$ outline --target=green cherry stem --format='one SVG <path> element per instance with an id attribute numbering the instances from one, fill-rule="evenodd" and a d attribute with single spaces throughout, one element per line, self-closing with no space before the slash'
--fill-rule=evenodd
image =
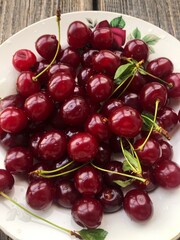
<path id="1" fill-rule="evenodd" d="M 3 196 L 3 197 L 11 202 L 24 211 L 30 215 L 48 224 L 49 224 L 54 227 L 69 234 L 74 236 L 79 239 L 82 239 L 80 235 L 79 235 L 77 231 L 73 231 L 60 226 L 46 219 L 45 219 L 38 215 L 30 211 L 18 203 L 10 197 L 3 192 L 0 192 L 0 195 Z"/>

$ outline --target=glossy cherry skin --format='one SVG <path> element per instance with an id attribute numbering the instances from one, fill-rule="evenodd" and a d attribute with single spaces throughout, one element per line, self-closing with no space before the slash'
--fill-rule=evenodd
<path id="1" fill-rule="evenodd" d="M 94 159 L 93 163 L 96 165 L 100 167 L 105 167 L 106 164 L 110 161 L 112 152 L 110 147 L 109 144 L 105 143 L 101 143 L 100 145 L 99 143 L 98 151 Z"/>
<path id="2" fill-rule="evenodd" d="M 52 60 L 56 52 L 57 48 L 58 42 L 55 35 L 46 34 L 41 36 L 36 40 L 35 45 L 37 51 L 40 55 L 41 56 L 47 60 L 50 61 Z"/>
<path id="3" fill-rule="evenodd" d="M 17 90 L 22 96 L 27 97 L 28 97 L 33 94 L 40 91 L 40 85 L 39 81 L 33 81 L 34 74 L 32 72 L 28 71 L 24 72 L 22 72 L 18 77 L 16 82 L 16 86 Z"/>
<path id="4" fill-rule="evenodd" d="M 91 44 L 93 49 L 99 49 L 97 50 L 106 49 L 110 49 L 112 48 L 113 40 L 113 35 L 110 29 L 111 28 L 104 27 L 102 28 L 98 28 L 93 31 L 91 38 Z"/>
<path id="5" fill-rule="evenodd" d="M 139 134 L 140 133 L 142 126 L 142 119 L 138 111 L 128 106 L 122 106 L 122 107 L 117 109 L 111 113 L 108 119 L 110 128 L 113 133 L 119 136 L 127 137 L 128 138 L 132 138 Z"/>
<path id="6" fill-rule="evenodd" d="M 160 57 L 160 58 L 153 59 L 153 60 L 149 62 L 146 68 L 146 71 L 151 74 L 162 79 L 163 79 L 168 75 L 172 73 L 173 69 L 173 65 L 171 61 L 172 60 L 168 60 L 170 59 L 164 57 Z"/>
<path id="7" fill-rule="evenodd" d="M 145 76 L 144 76 L 138 72 L 134 77 L 132 81 L 128 87 L 128 91 L 133 93 L 137 93 L 138 94 L 146 82 L 146 80 Z M 129 81 L 131 78 L 130 76 Z M 127 81 L 128 83 L 128 80 Z"/>
<path id="8" fill-rule="evenodd" d="M 26 200 L 29 206 L 34 209 L 37 210 L 43 210 L 49 208 L 52 204 L 54 196 L 54 190 L 53 186 L 48 180 L 44 179 L 39 179 L 41 180 L 36 180 L 31 182 L 28 187 L 26 193 Z"/>
<path id="9" fill-rule="evenodd" d="M 72 47 L 76 49 L 85 47 L 90 41 L 91 30 L 82 22 L 80 21 L 73 21 L 69 26 L 67 32 L 67 38 L 68 44 Z"/>
<path id="10" fill-rule="evenodd" d="M 29 141 L 29 134 L 24 130 L 17 133 L 9 133 L 3 132 L 3 136 L 0 136 L 1 138 L 1 143 L 5 148 L 9 149 L 9 148 L 21 146 L 22 147 L 28 147 Z"/>
<path id="11" fill-rule="evenodd" d="M 102 102 L 106 100 L 111 94 L 113 90 L 113 84 L 112 79 L 107 76 L 103 74 L 96 74 L 89 78 L 89 79 L 87 83 L 87 92 L 89 96 L 93 101 L 98 102 Z"/>
<path id="12" fill-rule="evenodd" d="M 60 62 L 64 63 L 65 64 L 69 65 L 73 68 L 76 69 L 79 65 L 81 61 L 81 59 L 79 53 L 76 49 L 70 47 L 66 47 L 68 48 L 63 49 L 60 55 Z"/>
<path id="13" fill-rule="evenodd" d="M 14 67 L 15 67 L 15 69 L 21 72 L 22 71 L 27 71 L 29 70 L 35 65 L 36 61 L 36 57 L 33 52 L 27 49 L 21 49 L 17 51 L 16 51 L 14 55 L 13 56 L 12 62 Z"/>
<path id="14" fill-rule="evenodd" d="M 68 154 L 74 161 L 81 162 L 87 162 L 93 159 L 96 155 L 98 151 L 98 144 L 96 138 L 90 134 L 86 132 L 81 132 L 76 134 L 71 137 L 68 143 Z"/>
<path id="15" fill-rule="evenodd" d="M 102 182 L 101 173 L 92 166 L 88 165 L 83 167 L 78 170 L 77 171 L 74 178 L 74 183 L 76 188 L 81 194 L 86 195 L 94 195 L 100 192 L 100 191 L 102 187 Z"/>
<path id="16" fill-rule="evenodd" d="M 1 111 L 8 107 L 13 107 L 11 106 L 16 107 L 22 109 L 23 109 L 24 105 L 25 98 L 19 94 L 11 94 L 13 95 L 9 95 L 1 99 L 0 100 L 0 111 Z"/>
<path id="17" fill-rule="evenodd" d="M 20 147 L 15 147 L 8 150 L 4 161 L 6 169 L 11 173 L 14 174 L 28 173 L 31 169 L 33 164 L 33 157 L 31 153 L 28 148 Z"/>
<path id="18" fill-rule="evenodd" d="M 73 96 L 63 103 L 63 105 L 62 105 L 59 113 L 65 123 L 70 126 L 82 126 L 83 122 L 84 123 L 88 116 L 89 112 L 89 108 L 87 103 L 85 99 L 79 96 Z"/>
<path id="19" fill-rule="evenodd" d="M 167 101 L 167 91 L 165 87 L 161 84 L 157 82 L 149 82 L 151 83 L 146 83 L 142 89 L 141 88 L 140 95 L 140 102 L 143 109 L 150 112 L 154 113 L 155 108 L 155 104 L 158 99 L 159 101 L 158 110 L 165 106 L 165 105 Z"/>
<path id="20" fill-rule="evenodd" d="M 28 120 L 26 115 L 23 110 L 20 109 L 15 107 L 8 107 L 1 111 L 0 114 L 0 125 L 3 131 L 4 130 L 6 132 L 13 133 L 17 133 L 24 129 L 26 127 Z"/>
<path id="21" fill-rule="evenodd" d="M 100 193 L 99 193 L 97 197 L 99 201 L 100 201 L 103 207 L 104 212 L 107 213 L 112 213 L 118 211 L 122 208 L 123 202 L 123 193 L 121 189 L 117 187 L 104 187 Z"/>
<path id="22" fill-rule="evenodd" d="M 56 162 L 62 158 L 65 155 L 67 146 L 67 142 L 65 134 L 61 131 L 57 130 L 51 130 L 44 133 L 39 142 L 38 147 L 38 151 L 40 158 L 41 158 L 47 162 Z"/>
<path id="23" fill-rule="evenodd" d="M 101 222 L 103 215 L 103 210 L 102 206 L 99 201 L 94 198 L 90 197 L 83 197 L 75 202 L 72 208 L 72 209 L 71 213 L 74 220 L 78 225 L 91 229 L 97 228 L 101 223 Z"/>
<path id="24" fill-rule="evenodd" d="M 58 180 L 55 184 L 55 200 L 58 204 L 59 205 L 65 208 L 72 208 L 73 204 L 82 196 L 80 194 L 76 189 L 73 182 L 70 180 Z"/>
<path id="25" fill-rule="evenodd" d="M 159 142 L 161 148 L 162 154 L 161 159 L 160 157 L 159 161 L 167 160 L 171 161 L 173 156 L 173 149 L 172 145 L 168 142 L 162 139 L 157 141 Z"/>
<path id="26" fill-rule="evenodd" d="M 48 83 L 48 91 L 52 97 L 55 101 L 62 102 L 72 95 L 75 85 L 75 81 L 73 77 L 69 74 L 62 72 L 58 72 L 54 74 L 53 74 L 51 78 Z"/>
<path id="27" fill-rule="evenodd" d="M 79 85 L 85 88 L 86 88 L 88 80 L 94 73 L 93 69 L 91 68 L 82 68 L 79 72 L 77 76 L 78 82 Z"/>
<path id="28" fill-rule="evenodd" d="M 170 89 L 168 86 L 168 97 L 171 98 L 176 98 L 180 97 L 180 73 L 173 73 L 169 75 L 165 78 L 165 80 L 166 82 L 172 84 L 172 86 Z"/>
<path id="29" fill-rule="evenodd" d="M 98 50 L 90 49 L 89 50 L 83 53 L 81 58 L 82 58 L 81 62 L 82 62 L 83 67 L 91 68 L 93 64 L 93 59 L 98 52 L 99 52 Z"/>
<path id="30" fill-rule="evenodd" d="M 139 221 L 145 221 L 149 219 L 152 216 L 153 208 L 152 202 L 150 198 L 146 192 L 142 190 L 134 189 L 132 190 L 131 190 L 126 194 L 124 198 L 123 205 L 125 211 L 129 216 L 132 220 Z"/>
<path id="31" fill-rule="evenodd" d="M 46 120 L 49 117 L 53 110 L 53 105 L 52 101 L 47 94 L 42 92 L 38 92 L 28 97 L 25 101 L 24 105 L 24 109 L 27 115 L 30 119 L 34 121 L 39 122 Z"/>
<path id="32" fill-rule="evenodd" d="M 162 153 L 160 145 L 157 140 L 156 140 L 151 137 L 148 140 L 141 151 L 141 149 L 137 149 L 144 143 L 145 139 L 146 138 L 141 138 L 137 140 L 134 144 L 134 147 L 139 158 L 142 164 L 148 166 L 152 166 L 155 162 L 159 160 L 162 155 Z"/>
<path id="33" fill-rule="evenodd" d="M 154 175 L 157 182 L 161 187 L 166 188 L 175 188 L 179 186 L 180 186 L 180 167 L 174 162 L 168 160 L 164 160 L 157 163 L 154 168 Z"/>
<path id="34" fill-rule="evenodd" d="M 49 78 L 53 77 L 51 76 L 58 72 L 61 72 L 66 73 L 70 75 L 72 75 L 72 76 L 74 79 L 76 75 L 74 69 L 70 66 L 66 64 L 59 62 L 57 63 L 52 65 L 48 70 L 48 74 Z"/>
<path id="35" fill-rule="evenodd" d="M 111 51 L 109 50 L 102 50 L 98 53 L 97 53 L 93 59 L 93 69 L 98 73 L 102 73 L 113 77 L 117 69 L 120 65 L 121 63 L 120 58 Z"/>
<path id="36" fill-rule="evenodd" d="M 46 163 L 42 162 L 38 162 L 36 163 L 32 166 L 31 170 L 28 175 L 28 179 L 30 183 L 31 182 L 37 180 L 42 180 L 40 179 L 44 180 L 44 177 L 37 174 L 36 171 L 39 171 L 46 170 L 44 171 L 51 170 L 50 168 Z"/>
<path id="37" fill-rule="evenodd" d="M 139 111 L 140 112 L 142 111 L 140 103 L 139 95 L 135 93 L 131 92 L 129 92 L 125 94 L 121 97 L 121 99 L 123 102 L 123 104 L 131 107 Z"/>
<path id="38" fill-rule="evenodd" d="M 107 117 L 109 117 L 112 111 L 116 110 L 118 108 L 123 106 L 124 105 L 122 101 L 119 99 L 112 98 L 114 99 L 110 99 L 103 104 L 102 110 L 102 114 Z"/>
<path id="39" fill-rule="evenodd" d="M 14 178 L 11 173 L 7 170 L 3 169 L 0 169 L 0 192 L 5 192 L 5 193 L 10 191 L 14 185 Z"/>
<path id="40" fill-rule="evenodd" d="M 140 62 L 138 61 L 144 60 L 144 62 L 146 62 L 149 54 L 149 50 L 147 44 L 142 40 L 138 39 L 135 39 L 128 41 L 125 45 L 123 52 L 123 56 L 128 58 L 132 58 L 137 61 Z"/>
<path id="41" fill-rule="evenodd" d="M 102 142 L 106 142 L 110 137 L 111 135 L 110 130 L 108 124 L 108 120 L 103 115 L 96 113 L 98 114 L 93 114 L 89 116 L 85 123 L 85 131 L 86 131 L 93 135 L 97 139 Z"/>

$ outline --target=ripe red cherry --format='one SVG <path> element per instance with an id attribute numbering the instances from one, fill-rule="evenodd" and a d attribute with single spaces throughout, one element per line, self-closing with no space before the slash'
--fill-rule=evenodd
<path id="1" fill-rule="evenodd" d="M 168 142 L 162 139 L 157 141 L 159 142 L 162 152 L 162 155 L 160 159 L 159 160 L 159 161 L 164 160 L 170 160 L 168 161 L 172 160 L 173 153 L 173 149 L 172 145 Z"/>
<path id="2" fill-rule="evenodd" d="M 147 220 L 151 217 L 153 210 L 152 202 L 150 198 L 146 192 L 142 190 L 134 189 L 132 190 L 131 190 L 125 195 L 123 205 L 125 211 L 129 216 L 132 220 L 139 221 L 143 221 Z"/>
<path id="3" fill-rule="evenodd" d="M 102 185 L 102 179 L 99 171 L 97 170 L 92 166 L 87 165 L 79 169 L 76 173 L 74 179 L 75 186 L 78 191 L 82 194 L 87 195 L 92 195 L 96 194 L 101 191 Z"/>
<path id="4" fill-rule="evenodd" d="M 97 50 L 106 49 L 110 49 L 112 48 L 113 40 L 113 35 L 110 29 L 111 28 L 103 27 L 102 28 L 98 28 L 93 31 L 91 38 L 91 44 L 93 49 L 99 49 Z"/>
<path id="5" fill-rule="evenodd" d="M 110 115 L 108 119 L 109 121 L 109 125 L 112 132 L 119 136 L 127 137 L 128 138 L 132 138 L 138 135 L 138 133 L 140 133 L 142 126 L 142 119 L 138 111 L 128 106 L 123 106 L 113 111 Z"/>
<path id="6" fill-rule="evenodd" d="M 131 92 L 129 92 L 125 94 L 121 97 L 122 102 L 123 100 L 124 105 L 130 106 L 131 107 L 139 111 L 140 112 L 142 111 L 140 103 L 139 95 L 135 93 Z"/>
<path id="7" fill-rule="evenodd" d="M 111 149 L 109 145 L 105 143 L 101 143 L 98 148 L 98 151 L 93 162 L 96 165 L 101 167 L 105 167 L 105 166 L 111 159 L 111 153 L 112 153 Z"/>
<path id="8" fill-rule="evenodd" d="M 20 109 L 15 107 L 7 107 L 1 112 L 0 113 L 0 125 L 3 131 L 4 130 L 6 132 L 13 133 L 17 133 L 24 129 L 26 126 L 28 121 L 26 116 L 23 110 Z"/>
<path id="9" fill-rule="evenodd" d="M 36 61 L 36 57 L 33 52 L 27 49 L 21 49 L 17 51 L 16 51 L 14 55 L 13 56 L 12 62 L 14 67 L 15 67 L 15 69 L 21 72 L 22 71 L 27 71 L 29 70 L 35 65 Z"/>
<path id="10" fill-rule="evenodd" d="M 116 110 L 118 108 L 123 106 L 123 102 L 119 99 L 109 99 L 108 101 L 103 104 L 102 113 L 104 116 L 109 117 L 112 111 Z"/>
<path id="11" fill-rule="evenodd" d="M 77 76 L 78 82 L 79 85 L 85 88 L 86 88 L 87 82 L 88 80 L 94 73 L 92 68 L 82 68 L 79 72 Z"/>
<path id="12" fill-rule="evenodd" d="M 75 202 L 72 208 L 71 214 L 75 222 L 81 226 L 84 227 L 91 229 L 97 228 L 101 223 L 102 218 L 103 214 L 103 210 L 102 206 L 99 201 L 94 198 L 88 197 L 83 197 Z"/>
<path id="13" fill-rule="evenodd" d="M 25 98 L 19 94 L 11 94 L 13 95 L 9 95 L 1 99 L 0 100 L 0 111 L 1 111 L 8 107 L 13 107 L 11 106 L 16 107 L 22 109 L 23 109 L 24 105 Z"/>
<path id="14" fill-rule="evenodd" d="M 69 26 L 67 32 L 67 40 L 70 46 L 74 48 L 82 48 L 86 46 L 89 43 L 90 39 L 91 31 L 83 22 L 79 21 L 73 21 Z"/>
<path id="15" fill-rule="evenodd" d="M 161 84 L 157 82 L 149 82 L 151 83 L 146 83 L 142 89 L 141 88 L 140 95 L 140 102 L 143 109 L 147 111 L 155 113 L 154 112 L 155 108 L 155 104 L 158 99 L 159 101 L 158 110 L 165 106 L 165 105 L 167 101 L 167 91 L 165 87 Z"/>
<path id="16" fill-rule="evenodd" d="M 43 121 L 49 117 L 53 110 L 53 104 L 51 100 L 48 95 L 42 92 L 38 92 L 28 97 L 25 102 L 24 107 L 26 113 L 31 120 L 38 122 Z"/>
<path id="17" fill-rule="evenodd" d="M 111 79 L 107 76 L 103 74 L 97 74 L 89 78 L 89 79 L 87 83 L 87 92 L 89 96 L 92 100 L 96 102 L 100 102 L 104 101 L 111 95 L 113 88 L 113 83 Z"/>
<path id="18" fill-rule="evenodd" d="M 166 82 L 172 84 L 172 86 L 170 89 L 168 86 L 168 97 L 171 98 L 176 98 L 180 97 L 180 73 L 173 73 L 169 75 L 165 78 L 165 80 Z"/>
<path id="19" fill-rule="evenodd" d="M 145 60 L 143 61 L 146 62 L 149 54 L 149 50 L 147 44 L 142 40 L 138 39 L 134 39 L 129 41 L 125 44 L 125 46 L 123 52 L 123 56 L 128 58 L 132 58 L 137 61 Z"/>
<path id="20" fill-rule="evenodd" d="M 76 77 L 74 76 L 76 75 L 74 70 L 73 69 L 73 68 L 66 64 L 62 63 L 58 62 L 60 63 L 53 64 L 48 70 L 48 74 L 49 78 L 51 78 L 53 74 L 58 73 L 56 72 L 61 72 L 66 73 L 70 75 L 72 75 L 72 77 Z"/>
<path id="21" fill-rule="evenodd" d="M 39 142 L 38 147 L 38 151 L 40 158 L 50 163 L 52 162 L 56 162 L 62 158 L 65 154 L 66 152 L 67 142 L 65 134 L 63 132 L 56 130 L 51 130 L 44 133 Z"/>
<path id="22" fill-rule="evenodd" d="M 179 186 L 180 186 L 180 167 L 174 162 L 167 160 L 163 160 L 159 162 L 155 165 L 154 171 L 154 175 L 157 182 L 161 187 L 168 188 L 175 188 Z"/>
<path id="23" fill-rule="evenodd" d="M 26 130 L 23 130 L 17 133 L 7 133 L 3 131 L 1 137 L 1 135 L 0 133 L 1 144 L 7 149 L 14 147 L 18 147 L 19 146 L 24 147 L 28 147 L 29 141 L 29 135 Z"/>
<path id="24" fill-rule="evenodd" d="M 39 210 L 41 210 L 49 208 L 52 204 L 54 196 L 54 189 L 52 184 L 48 181 L 44 179 L 39 179 L 41 180 L 36 180 L 30 183 L 27 189 L 26 194 L 26 200 L 29 206 L 34 209 Z"/>
<path id="25" fill-rule="evenodd" d="M 8 171 L 13 174 L 26 173 L 27 173 L 31 170 L 33 163 L 33 157 L 29 149 L 28 148 L 20 147 L 16 147 L 8 150 L 5 159 L 5 166 Z"/>
<path id="26" fill-rule="evenodd" d="M 58 72 L 54 74 L 53 74 L 49 81 L 48 86 L 48 90 L 50 94 L 54 100 L 60 102 L 64 101 L 64 100 L 72 95 L 75 85 L 75 81 L 73 77 L 69 74 L 62 72 Z"/>
<path id="27" fill-rule="evenodd" d="M 23 72 L 18 76 L 16 84 L 17 90 L 22 96 L 27 97 L 35 93 L 40 91 L 40 83 L 37 81 L 33 81 L 33 79 L 32 79 L 34 75 L 32 72 L 28 71 L 24 72 Z"/>
<path id="28" fill-rule="evenodd" d="M 98 144 L 95 137 L 88 133 L 84 132 L 79 132 L 81 133 L 74 134 L 70 139 L 68 143 L 68 154 L 74 161 L 81 162 L 87 162 L 93 159 L 97 153 L 98 151 Z"/>
<path id="29" fill-rule="evenodd" d="M 41 36 L 36 40 L 35 46 L 38 53 L 44 58 L 49 61 L 51 61 L 53 58 L 56 52 L 57 48 L 58 42 L 55 35 L 46 34 Z"/>
<path id="30" fill-rule="evenodd" d="M 14 184 L 14 178 L 10 172 L 4 169 L 0 169 L 0 191 L 3 192 L 9 192 L 12 188 Z"/>
<path id="31" fill-rule="evenodd" d="M 133 93 L 137 93 L 138 94 L 146 82 L 146 80 L 145 76 L 141 75 L 138 71 L 134 77 L 132 81 L 128 87 L 128 91 Z M 129 79 L 130 81 L 131 76 Z M 127 81 L 128 83 L 128 80 Z"/>
<path id="32" fill-rule="evenodd" d="M 79 65 L 81 61 L 81 59 L 78 51 L 77 50 L 70 47 L 68 47 L 66 48 L 61 51 L 60 58 L 60 62 L 64 63 L 65 64 L 69 65 L 73 68 L 76 69 Z"/>
<path id="33" fill-rule="evenodd" d="M 93 64 L 93 59 L 95 55 L 99 52 L 98 50 L 90 49 L 89 50 L 83 53 L 82 56 L 82 63 L 83 67 L 91 68 Z"/>

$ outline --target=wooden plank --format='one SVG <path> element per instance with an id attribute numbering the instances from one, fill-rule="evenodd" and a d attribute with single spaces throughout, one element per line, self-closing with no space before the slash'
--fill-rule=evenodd
<path id="1" fill-rule="evenodd" d="M 180 1 L 178 0 L 99 0 L 98 3 L 98 10 L 102 10 L 122 13 L 125 14 L 140 18 L 154 24 L 154 25 L 158 26 L 171 34 L 180 40 Z"/>
<path id="2" fill-rule="evenodd" d="M 0 44 L 12 35 L 27 26 L 42 19 L 52 16 L 56 14 L 57 5 L 57 1 L 51 0 L 29 0 L 31 1 L 23 0 L 0 0 Z M 86 1 L 78 0 L 62 0 L 61 3 L 61 9 L 62 13 L 71 12 L 73 11 L 92 10 L 93 5 L 92 0 L 84 0 Z"/>

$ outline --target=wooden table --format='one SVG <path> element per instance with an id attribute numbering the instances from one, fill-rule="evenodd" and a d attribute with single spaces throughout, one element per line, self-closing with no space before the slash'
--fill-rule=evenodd
<path id="1" fill-rule="evenodd" d="M 160 27 L 174 36 L 180 40 L 180 0 L 113 0 L 61 0 L 61 7 L 62 13 L 70 12 L 74 11 L 93 10 L 103 10 L 117 12 L 133 16 L 138 17 L 154 24 Z M 0 44 L 10 37 L 12 35 L 27 26 L 35 22 L 56 14 L 57 1 L 55 0 L 0 0 Z M 2 233 L 4 232 L 0 232 L 0 240 L 9 240 L 11 239 Z"/>

